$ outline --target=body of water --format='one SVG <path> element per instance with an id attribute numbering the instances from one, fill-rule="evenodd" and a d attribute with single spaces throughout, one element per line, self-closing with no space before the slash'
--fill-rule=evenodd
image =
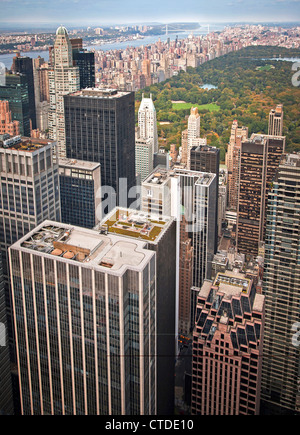
<path id="1" fill-rule="evenodd" d="M 217 89 L 217 86 L 210 84 L 203 84 L 203 85 L 199 87 L 206 90 Z"/>
<path id="2" fill-rule="evenodd" d="M 198 36 L 199 35 L 206 35 L 208 30 L 206 26 L 203 26 L 198 29 L 182 32 L 176 32 L 167 34 L 158 35 L 154 35 L 148 36 L 142 39 L 100 44 L 90 45 L 84 48 L 97 51 L 101 50 L 105 51 L 119 49 L 125 49 L 129 46 L 130 47 L 137 47 L 156 43 L 159 39 L 163 42 L 167 41 L 169 37 L 171 41 L 175 40 L 177 35 L 179 41 L 186 38 L 190 35 Z M 43 58 L 47 61 L 49 60 L 49 54 L 48 50 L 46 51 L 37 51 L 21 52 L 21 55 L 26 56 L 33 58 L 37 58 L 39 56 Z M 0 61 L 4 64 L 6 68 L 10 69 L 12 65 L 13 58 L 15 55 L 15 53 L 9 53 L 0 55 Z M 210 31 L 220 31 L 225 27 L 220 25 L 210 25 Z"/>

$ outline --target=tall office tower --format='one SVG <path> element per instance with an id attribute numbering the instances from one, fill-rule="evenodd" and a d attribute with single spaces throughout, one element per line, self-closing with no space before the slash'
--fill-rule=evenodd
<path id="1" fill-rule="evenodd" d="M 294 414 L 300 411 L 300 395 L 299 386 L 300 380 L 299 369 L 300 365 L 299 338 L 296 333 L 299 329 L 300 272 L 299 256 L 300 250 L 300 218 L 299 214 L 300 204 L 300 154 L 283 155 L 272 188 L 269 194 L 266 229 L 263 286 L 263 293 L 266 299 L 266 308 L 262 376 L 262 412 L 270 414 Z"/>
<path id="2" fill-rule="evenodd" d="M 21 409 L 23 415 L 141 415 L 157 414 L 160 385 L 158 381 L 159 367 L 156 349 L 158 340 L 157 327 L 158 291 L 156 261 L 157 253 L 147 247 L 147 241 L 138 238 L 130 239 L 118 234 L 101 234 L 97 231 L 46 220 L 10 248 L 10 259 L 12 290 L 15 314 L 15 328 L 17 340 L 17 351 L 21 393 Z"/>
<path id="3" fill-rule="evenodd" d="M 8 330 L 10 344 L 13 345 L 13 337 L 11 303 L 9 288 L 9 272 L 7 252 L 9 246 L 45 219 L 50 218 L 60 221 L 60 205 L 58 171 L 58 166 L 53 161 L 53 152 L 54 144 L 46 140 L 27 138 L 22 138 L 18 136 L 0 141 L 0 163 L 1 175 L 0 186 L 2 194 L 0 205 L 0 248 L 2 256 L 5 282 Z"/>
<path id="4" fill-rule="evenodd" d="M 74 54 L 74 51 L 79 51 L 83 50 L 83 42 L 82 38 L 70 38 L 70 41 L 73 52 Z"/>
<path id="5" fill-rule="evenodd" d="M 190 333 L 191 325 L 191 291 L 193 275 L 193 254 L 192 239 L 188 237 L 188 233 L 185 231 L 186 221 L 183 214 L 180 224 L 180 241 L 179 264 L 179 298 L 178 317 L 178 329 L 180 334 L 188 335 Z"/>
<path id="6" fill-rule="evenodd" d="M 218 236 L 216 232 L 217 206 L 216 196 L 218 179 L 215 174 L 176 169 L 176 173 L 180 176 L 181 184 L 181 203 L 184 207 L 185 217 L 187 221 L 186 230 L 192 240 L 193 252 L 193 287 L 200 287 L 205 279 L 210 279 L 211 275 L 213 258 L 216 251 L 216 239 Z M 191 328 L 193 328 L 195 315 L 196 303 L 195 292 L 191 292 Z"/>
<path id="7" fill-rule="evenodd" d="M 71 92 L 74 92 L 80 89 L 79 67 L 73 66 L 72 48 L 67 31 L 62 25 L 57 30 L 53 49 L 54 57 L 54 65 L 49 71 L 49 89 L 50 99 L 49 124 L 49 138 L 57 141 L 58 151 L 58 157 L 66 157 L 65 119 L 63 96 Z"/>
<path id="8" fill-rule="evenodd" d="M 174 217 L 179 224 L 184 218 L 186 225 L 180 225 L 177 246 L 188 237 L 192 240 L 193 254 L 193 274 L 192 285 L 196 287 L 200 287 L 204 279 L 210 279 L 212 262 L 216 249 L 216 218 L 217 214 L 216 207 L 216 175 L 212 173 L 205 173 L 177 168 L 170 170 L 161 167 L 155 169 L 150 175 L 142 184 L 142 211 L 149 212 L 159 215 L 164 213 Z M 193 327 L 195 309 L 196 301 L 192 294 L 181 296 L 187 289 L 182 287 L 178 289 L 179 295 L 179 301 L 182 297 L 191 299 L 190 312 L 190 327 Z"/>
<path id="9" fill-rule="evenodd" d="M 146 179 L 153 170 L 153 145 L 150 139 L 140 139 L 136 133 L 135 142 L 135 161 L 136 173 L 140 175 L 142 182 Z"/>
<path id="10" fill-rule="evenodd" d="M 86 51 L 73 49 L 73 57 L 74 63 L 79 69 L 80 85 L 80 89 L 91 88 L 95 87 L 95 63 L 94 52 L 90 52 Z"/>
<path id="11" fill-rule="evenodd" d="M 36 126 L 38 130 L 43 131 L 48 130 L 48 121 L 50 106 L 49 83 L 49 65 L 45 62 L 43 58 L 38 57 L 38 58 L 33 60 L 33 67 L 34 83 L 35 95 L 36 117 Z"/>
<path id="12" fill-rule="evenodd" d="M 218 226 L 218 211 L 219 189 L 219 178 L 220 156 L 220 151 L 218 148 L 205 145 L 199 145 L 190 147 L 190 171 L 206 172 L 210 172 L 216 174 L 217 179 L 216 194 L 216 211 L 217 215 L 216 220 L 216 234 L 219 235 Z M 218 236 L 215 239 L 215 251 L 217 250 L 218 242 Z"/>
<path id="13" fill-rule="evenodd" d="M 15 74 L 8 73 L 6 76 L 6 81 L 4 86 L 0 85 L 0 100 L 7 100 L 9 103 L 9 107 L 12 114 L 12 121 L 19 121 L 20 134 L 23 136 L 30 137 L 31 133 L 31 130 L 29 114 L 29 98 L 27 78 L 24 74 Z"/>
<path id="14" fill-rule="evenodd" d="M 191 148 L 194 147 L 200 146 L 204 146 L 208 143 L 206 138 L 201 138 L 200 135 L 200 115 L 198 112 L 198 108 L 196 107 L 192 107 L 190 111 L 190 114 L 188 118 L 187 139 L 187 169 L 191 169 L 191 165 L 190 161 L 191 157 Z"/>
<path id="15" fill-rule="evenodd" d="M 186 129 L 182 131 L 181 138 L 181 164 L 186 167 L 186 166 L 188 162 L 188 129 Z"/>
<path id="16" fill-rule="evenodd" d="M 175 170 L 169 170 L 162 167 L 157 167 L 152 172 L 143 182 L 141 194 L 142 197 L 141 210 L 145 212 L 158 215 L 158 217 L 164 215 L 173 217 L 179 220 L 181 216 L 180 211 L 180 177 L 176 176 Z"/>
<path id="17" fill-rule="evenodd" d="M 32 58 L 24 56 L 20 56 L 19 52 L 13 59 L 13 63 L 11 69 L 14 74 L 23 74 L 26 78 L 28 86 L 29 111 L 29 116 L 31 123 L 31 128 L 36 130 L 36 117 L 35 94 L 34 83 L 33 66 L 33 62 Z"/>
<path id="18" fill-rule="evenodd" d="M 226 272 L 218 273 L 214 281 L 205 280 L 198 294 L 195 326 L 193 334 L 192 391 L 191 408 L 192 414 L 209 415 L 259 415 L 261 380 L 262 348 L 264 321 L 264 296 L 256 293 L 254 284 L 242 274 Z"/>
<path id="19" fill-rule="evenodd" d="M 239 188 L 237 216 L 236 241 L 236 245 L 239 252 L 256 256 L 258 252 L 258 243 L 264 241 L 266 221 L 266 205 L 270 188 L 281 158 L 285 148 L 285 137 L 252 134 L 249 140 L 242 142 L 240 157 Z"/>
<path id="20" fill-rule="evenodd" d="M 228 204 L 229 208 L 236 211 L 237 209 L 238 196 L 239 182 L 239 173 L 240 155 L 241 145 L 242 141 L 246 141 L 248 138 L 248 128 L 243 126 L 241 127 L 238 126 L 238 121 L 234 120 L 232 125 L 230 138 L 226 155 L 225 162 L 228 172 Z"/>
<path id="21" fill-rule="evenodd" d="M 279 104 L 281 105 L 277 105 L 275 109 L 271 109 L 269 115 L 268 135 L 278 136 L 282 136 L 283 128 L 283 105 Z"/>
<path id="22" fill-rule="evenodd" d="M 2 266 L 2 259 L 0 254 L 0 415 L 10 415 L 14 414 L 13 398 L 12 389 L 12 381 L 10 367 L 9 349 L 8 342 L 7 324 L 6 317 L 6 308 L 5 299 L 4 282 Z"/>
<path id="23" fill-rule="evenodd" d="M 162 216 L 158 219 L 157 214 L 153 215 L 131 209 L 123 209 L 118 207 L 109 214 L 101 223 L 101 230 L 110 234 L 122 235 L 126 240 L 134 241 L 138 240 L 144 242 L 148 249 L 155 252 L 156 287 L 156 344 L 157 366 L 156 374 L 157 384 L 157 406 L 156 410 L 158 415 L 174 414 L 174 381 L 175 359 L 177 345 L 176 334 L 177 327 L 176 324 L 176 301 L 177 297 L 176 284 L 176 279 L 178 267 L 177 260 L 177 224 L 174 218 L 167 216 Z M 108 254 L 106 260 L 110 263 Z"/>
<path id="24" fill-rule="evenodd" d="M 50 102 L 49 85 L 49 64 L 42 58 L 39 57 L 33 60 L 33 65 L 35 85 L 36 101 L 42 102 L 45 101 Z"/>
<path id="25" fill-rule="evenodd" d="M 0 99 L 0 133 L 1 135 L 5 134 L 9 134 L 10 136 L 14 136 L 19 135 L 20 131 L 19 126 L 19 121 L 13 121 L 11 112 L 9 109 L 9 102 L 7 101 L 1 101 Z"/>
<path id="26" fill-rule="evenodd" d="M 198 112 L 198 108 L 196 107 L 192 107 L 190 111 L 190 114 L 188 120 L 188 146 L 192 146 L 193 144 L 193 139 L 196 139 L 200 137 L 200 115 Z"/>
<path id="27" fill-rule="evenodd" d="M 164 147 L 159 147 L 159 149 L 157 153 L 154 153 L 153 158 L 153 168 L 156 168 L 157 166 L 164 167 L 168 169 L 169 169 L 170 164 L 169 153 Z"/>
<path id="28" fill-rule="evenodd" d="M 95 88 L 83 90 L 64 96 L 66 136 L 66 152 L 68 158 L 101 163 L 101 186 L 113 190 L 114 196 L 110 195 L 111 203 L 107 204 L 110 212 L 116 205 L 128 206 L 130 202 L 128 198 L 129 191 L 136 183 L 135 158 L 135 126 L 134 103 L 134 94 L 130 92 L 121 92 L 116 90 Z"/>
<path id="29" fill-rule="evenodd" d="M 219 181 L 218 198 L 218 237 L 222 237 L 222 225 L 226 220 L 227 199 L 227 185 L 223 183 L 222 185 Z"/>
<path id="30" fill-rule="evenodd" d="M 145 78 L 145 82 L 146 86 L 150 86 L 151 84 L 151 73 L 150 69 L 151 65 L 150 59 L 144 59 L 142 62 L 142 74 L 143 74 Z"/>
<path id="31" fill-rule="evenodd" d="M 142 100 L 138 112 L 138 124 L 140 131 L 140 137 L 144 139 L 150 139 L 153 144 L 153 153 L 158 153 L 158 144 L 157 125 L 156 110 L 152 99 L 152 95 L 150 93 L 150 98 L 145 98 L 143 93 L 142 96 Z"/>
<path id="32" fill-rule="evenodd" d="M 77 226 L 88 228 L 94 228 L 101 220 L 101 208 L 100 210 L 101 195 L 100 191 L 101 185 L 101 177 L 100 164 L 91 162 L 72 160 L 65 158 L 59 159 L 59 177 L 60 189 L 61 211 L 61 222 Z"/>

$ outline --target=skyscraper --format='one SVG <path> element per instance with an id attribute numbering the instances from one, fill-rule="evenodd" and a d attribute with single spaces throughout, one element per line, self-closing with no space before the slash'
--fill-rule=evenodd
<path id="1" fill-rule="evenodd" d="M 18 74 L 7 73 L 6 78 L 5 85 L 0 85 L 0 100 L 5 100 L 9 102 L 9 108 L 11 112 L 13 121 L 18 121 L 19 123 L 20 134 L 23 136 L 30 137 L 31 133 L 31 129 L 29 113 L 29 99 L 28 84 L 26 76 L 24 74 L 16 73 Z"/>
<path id="2" fill-rule="evenodd" d="M 34 78 L 33 69 L 33 62 L 32 58 L 25 56 L 20 56 L 19 52 L 13 59 L 13 63 L 11 69 L 14 74 L 18 73 L 23 74 L 26 78 L 28 86 L 29 108 L 29 116 L 31 123 L 31 128 L 36 129 L 36 117 L 35 94 Z"/>
<path id="3" fill-rule="evenodd" d="M 8 342 L 8 335 L 6 317 L 6 306 L 5 301 L 4 282 L 2 264 L 2 258 L 0 254 L 0 415 L 12 415 L 14 412 L 13 402 L 12 385 L 12 381 L 10 367 L 9 349 Z"/>
<path id="4" fill-rule="evenodd" d="M 105 217 L 98 228 L 105 233 L 121 235 L 127 240 L 133 241 L 140 240 L 146 243 L 148 249 L 155 252 L 156 272 L 156 326 L 157 384 L 157 414 L 161 415 L 165 414 L 169 415 L 174 413 L 174 382 L 175 360 L 177 345 L 177 321 L 176 317 L 177 303 L 176 277 L 178 268 L 177 261 L 177 223 L 173 217 L 161 215 L 159 220 L 157 215 L 131 209 L 125 209 L 118 207 Z"/>
<path id="5" fill-rule="evenodd" d="M 94 52 L 90 52 L 86 51 L 73 49 L 73 59 L 75 64 L 79 69 L 80 85 L 80 89 L 91 88 L 95 87 L 95 58 Z"/>
<path id="6" fill-rule="evenodd" d="M 62 157 L 59 161 L 59 176 L 60 188 L 61 210 L 61 222 L 77 226 L 88 228 L 94 228 L 100 222 L 101 218 L 100 198 L 101 178 L 100 164 L 91 162 L 72 160 Z"/>
<path id="7" fill-rule="evenodd" d="M 101 186 L 113 190 L 112 203 L 108 205 L 109 211 L 117 205 L 122 205 L 127 207 L 130 203 L 129 194 L 130 189 L 136 185 L 135 156 L 135 132 L 134 109 L 134 94 L 130 92 L 121 92 L 116 90 L 92 88 L 94 89 L 86 89 L 69 94 L 64 97 L 66 142 L 66 152 L 68 158 L 101 163 Z"/>
<path id="8" fill-rule="evenodd" d="M 169 170 L 160 167 L 155 169 L 142 184 L 142 211 L 154 213 L 159 216 L 164 213 L 173 217 L 177 220 L 178 230 L 177 244 L 178 268 L 182 267 L 184 261 L 188 265 L 190 260 L 182 243 L 186 243 L 190 238 L 193 251 L 193 265 L 188 267 L 192 277 L 192 285 L 196 287 L 201 286 L 204 279 L 210 279 L 213 256 L 216 251 L 216 219 L 217 215 L 216 206 L 216 175 L 212 173 L 206 173 L 176 168 Z M 189 328 L 193 328 L 196 302 L 195 295 L 190 289 L 188 282 L 190 283 L 190 276 L 186 274 L 186 281 L 181 280 L 181 286 L 178 279 L 178 312 L 184 313 L 185 319 L 178 317 L 179 325 L 186 325 L 186 312 L 187 306 L 189 311 Z M 185 303 L 180 307 L 181 301 Z M 180 256 L 180 245 L 182 256 Z"/>
<path id="9" fill-rule="evenodd" d="M 218 216 L 219 184 L 220 155 L 220 149 L 206 145 L 200 145 L 198 146 L 191 146 L 189 151 L 190 155 L 190 170 L 193 171 L 212 173 L 216 174 L 217 183 L 216 190 L 216 214 L 217 212 L 216 221 L 216 228 L 215 247 L 215 251 L 217 250 L 218 242 Z"/>
<path id="10" fill-rule="evenodd" d="M 44 131 L 48 129 L 49 113 L 50 106 L 49 83 L 49 64 L 42 58 L 39 57 L 33 60 L 33 67 L 34 83 L 35 95 L 36 117 L 37 125 L 36 123 L 36 128 L 41 131 Z"/>
<path id="11" fill-rule="evenodd" d="M 192 281 L 193 277 L 193 253 L 192 240 L 186 230 L 186 221 L 184 215 L 183 215 L 180 222 L 180 240 L 179 263 L 179 295 L 178 318 L 178 327 L 179 333 L 186 335 L 190 334 L 191 326 L 191 290 L 193 283 Z"/>
<path id="12" fill-rule="evenodd" d="M 299 340 L 296 333 L 300 329 L 299 318 L 300 283 L 300 266 L 299 262 L 300 246 L 300 154 L 283 155 L 276 176 L 269 194 L 267 215 L 263 285 L 263 291 L 266 301 L 265 332 L 264 337 L 262 376 L 262 393 L 263 413 L 272 414 L 293 414 L 300 412 L 299 371 L 300 363 Z"/>
<path id="13" fill-rule="evenodd" d="M 145 98 L 143 93 L 142 95 L 142 100 L 138 112 L 138 126 L 140 130 L 140 137 L 143 139 L 147 139 L 151 140 L 153 147 L 153 153 L 158 153 L 158 144 L 157 127 L 156 110 L 152 98 L 151 93 L 149 98 Z"/>
<path id="14" fill-rule="evenodd" d="M 259 415 L 260 399 L 263 327 L 264 323 L 264 296 L 256 293 L 253 281 L 238 273 L 226 273 L 218 273 L 214 281 L 205 280 L 198 294 L 193 339 L 192 401 L 192 414 L 209 415 Z"/>
<path id="15" fill-rule="evenodd" d="M 240 157 L 239 188 L 237 218 L 236 244 L 239 252 L 256 256 L 258 252 L 258 243 L 264 240 L 266 219 L 266 205 L 270 188 L 281 158 L 285 148 L 285 137 L 252 134 L 250 139 L 242 142 Z"/>
<path id="16" fill-rule="evenodd" d="M 148 247 L 146 240 L 130 239 L 118 234 L 101 234 L 97 231 L 46 220 L 10 248 L 11 285 L 14 304 L 18 365 L 21 393 L 21 409 L 23 415 L 142 415 L 157 414 L 158 389 L 162 386 L 158 383 L 157 328 L 157 253 Z"/>
<path id="17" fill-rule="evenodd" d="M 0 99 L 0 135 L 7 134 L 11 136 L 15 136 L 19 135 L 20 132 L 19 127 L 19 121 L 13 121 L 11 112 L 9 109 L 9 102 L 7 101 L 1 101 Z"/>
<path id="18" fill-rule="evenodd" d="M 54 57 L 54 66 L 48 71 L 49 77 L 50 111 L 49 114 L 49 138 L 57 141 L 58 151 L 59 157 L 66 157 L 65 128 L 65 121 L 63 96 L 80 88 L 79 68 L 73 65 L 72 47 L 69 38 L 66 28 L 61 25 L 57 30 L 53 49 Z"/>
<path id="19" fill-rule="evenodd" d="M 236 211 L 237 209 L 238 196 L 239 184 L 239 175 L 240 157 L 241 145 L 242 141 L 246 141 L 248 138 L 248 128 L 243 126 L 241 127 L 238 126 L 238 121 L 234 120 L 232 125 L 230 138 L 226 155 L 225 161 L 228 171 L 228 202 L 229 208 Z"/>
<path id="20" fill-rule="evenodd" d="M 144 181 L 153 170 L 153 162 L 154 158 L 153 153 L 153 145 L 150 139 L 140 139 L 136 133 L 135 144 L 135 159 L 136 173 L 140 175 L 142 181 Z"/>
<path id="21" fill-rule="evenodd" d="M 2 198 L 0 205 L 0 248 L 2 256 L 6 295 L 8 334 L 11 344 L 13 343 L 12 336 L 12 324 L 11 301 L 9 290 L 9 272 L 7 252 L 9 246 L 45 219 L 50 217 L 60 222 L 60 206 L 58 174 L 58 165 L 53 162 L 53 152 L 54 144 L 46 140 L 27 138 L 21 139 L 19 136 L 0 141 L 1 178 L 0 183 Z"/>
<path id="22" fill-rule="evenodd" d="M 188 120 L 188 145 L 189 147 L 193 145 L 193 139 L 196 139 L 200 137 L 200 115 L 198 112 L 198 108 L 196 107 L 192 107 L 190 111 L 190 114 Z"/>
<path id="23" fill-rule="evenodd" d="M 205 146 L 207 143 L 207 138 L 200 138 L 200 115 L 197 107 L 191 107 L 190 114 L 188 118 L 188 124 L 187 133 L 183 132 L 183 136 L 182 137 L 183 141 L 184 153 L 187 152 L 187 169 L 191 169 L 191 148 L 194 147 Z M 185 141 L 187 136 L 187 145 Z M 184 150 L 187 146 L 186 151 Z"/>
<path id="24" fill-rule="evenodd" d="M 268 135 L 278 136 L 282 136 L 283 128 L 283 105 L 279 104 L 280 105 L 277 105 L 275 109 L 271 109 L 269 115 Z"/>

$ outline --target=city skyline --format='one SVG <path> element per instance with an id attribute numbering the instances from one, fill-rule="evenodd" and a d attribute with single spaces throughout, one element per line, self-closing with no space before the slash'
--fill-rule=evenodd
<path id="1" fill-rule="evenodd" d="M 149 2 L 139 3 L 135 0 L 124 2 L 117 0 L 96 2 L 89 0 L 67 0 L 47 2 L 40 0 L 27 0 L 23 2 L 19 0 L 2 0 L 2 18 L 0 25 L 8 27 L 14 25 L 25 23 L 31 25 L 38 22 L 39 26 L 50 24 L 54 25 L 63 23 L 67 25 L 99 25 L 117 23 L 132 24 L 136 21 L 143 22 L 171 22 L 175 20 L 181 22 L 218 23 L 247 21 L 252 22 L 261 22 L 265 20 L 281 22 L 294 22 L 296 16 L 300 16 L 300 2 L 296 0 L 266 0 L 262 2 L 255 0 L 250 3 L 243 0 L 230 0 L 224 1 L 218 0 L 208 3 L 203 0 L 190 0 L 188 12 L 182 10 L 182 2 L 167 0 L 163 2 L 156 0 Z"/>

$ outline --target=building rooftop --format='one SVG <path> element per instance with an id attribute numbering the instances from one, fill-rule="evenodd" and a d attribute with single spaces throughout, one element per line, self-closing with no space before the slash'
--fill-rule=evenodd
<path id="1" fill-rule="evenodd" d="M 12 246 L 13 249 L 19 249 L 31 251 L 35 251 L 37 255 L 42 255 L 51 258 L 55 257 L 58 261 L 76 263 L 80 263 L 90 268 L 97 269 L 104 271 L 108 269 L 112 271 L 113 274 L 122 275 L 128 267 L 137 270 L 142 270 L 155 252 L 145 249 L 145 242 L 138 240 L 129 240 L 116 234 L 100 234 L 98 231 L 46 220 Z"/>
<path id="2" fill-rule="evenodd" d="M 233 296 L 237 296 L 241 293 L 248 294 L 249 288 L 250 290 L 251 280 L 246 278 L 243 274 L 237 273 L 231 274 L 227 271 L 224 273 L 218 273 L 213 284 L 214 286 L 218 287 L 218 292 L 224 293 L 224 297 L 229 298 L 229 299 Z"/>
<path id="3" fill-rule="evenodd" d="M 142 240 L 153 243 L 157 243 L 165 231 L 170 226 L 174 219 L 174 218 L 167 216 L 159 216 L 136 210 L 117 207 L 103 219 L 101 223 L 96 228 L 104 234 L 118 234 L 132 238 Z"/>
<path id="4" fill-rule="evenodd" d="M 31 152 L 44 147 L 50 144 L 51 142 L 50 140 L 33 138 L 18 136 L 11 137 L 10 135 L 6 134 L 0 136 L 0 148 L 2 148 L 20 151 Z"/>
<path id="5" fill-rule="evenodd" d="M 127 95 L 131 93 L 131 92 L 120 91 L 116 89 L 100 88 L 85 88 L 69 94 L 67 95 L 72 96 L 87 98 L 99 98 L 101 99 L 106 98 L 110 99 L 119 98 L 125 95 Z"/>
<path id="6" fill-rule="evenodd" d="M 300 152 L 296 153 L 288 154 L 286 154 L 282 156 L 280 163 L 280 165 L 287 166 L 300 167 Z"/>
<path id="7" fill-rule="evenodd" d="M 79 160 L 64 158 L 59 158 L 59 166 L 62 167 L 74 168 L 78 169 L 91 170 L 91 171 L 99 167 L 100 167 L 100 163 L 95 163 L 95 162 Z"/>
<path id="8" fill-rule="evenodd" d="M 177 167 L 172 169 L 168 169 L 163 167 L 158 166 L 143 182 L 143 184 L 152 184 L 161 185 L 166 183 L 170 178 L 179 177 L 180 175 L 184 176 L 188 176 L 197 178 L 197 184 L 209 185 L 216 176 L 215 174 L 211 173 L 202 172 L 179 168 Z"/>

